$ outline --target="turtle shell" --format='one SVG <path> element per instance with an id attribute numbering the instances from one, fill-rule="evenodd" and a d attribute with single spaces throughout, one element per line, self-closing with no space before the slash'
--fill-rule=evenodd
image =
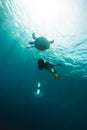
<path id="1" fill-rule="evenodd" d="M 40 37 L 36 39 L 35 42 L 35 46 L 38 50 L 42 50 L 43 51 L 47 49 L 49 49 L 50 45 L 50 40 L 49 42 L 46 38 L 42 37 Z"/>

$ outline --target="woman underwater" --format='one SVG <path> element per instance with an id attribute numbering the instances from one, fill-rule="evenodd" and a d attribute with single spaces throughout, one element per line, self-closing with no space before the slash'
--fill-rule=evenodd
<path id="1" fill-rule="evenodd" d="M 54 66 L 61 66 L 61 64 L 55 64 L 55 65 L 51 63 L 49 63 L 49 62 L 44 60 L 41 58 L 39 59 L 38 60 L 38 66 L 39 70 L 41 70 L 45 69 L 49 71 L 55 75 L 53 76 L 57 79 L 59 79 L 59 75 L 56 70 Z"/>

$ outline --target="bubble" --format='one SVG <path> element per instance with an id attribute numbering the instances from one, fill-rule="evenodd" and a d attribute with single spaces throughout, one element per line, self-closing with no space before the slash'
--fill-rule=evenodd
<path id="1" fill-rule="evenodd" d="M 43 96 L 42 87 L 41 89 L 41 84 L 42 83 L 38 82 L 37 87 L 36 87 L 34 92 L 34 96 L 38 97 L 42 97 Z"/>
<path id="2" fill-rule="evenodd" d="M 41 83 L 39 81 L 37 85 L 38 88 L 41 87 Z"/>

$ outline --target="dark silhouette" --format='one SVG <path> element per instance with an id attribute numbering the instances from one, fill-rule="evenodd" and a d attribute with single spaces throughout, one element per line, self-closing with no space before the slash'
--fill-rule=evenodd
<path id="1" fill-rule="evenodd" d="M 51 63 L 49 63 L 49 62 L 44 60 L 41 58 L 39 59 L 38 60 L 38 66 L 39 70 L 43 70 L 44 69 L 48 70 L 52 73 L 53 73 L 55 78 L 58 79 L 59 79 L 59 75 L 56 70 L 54 66 L 61 66 L 61 64 L 55 64 L 55 65 Z"/>
<path id="2" fill-rule="evenodd" d="M 39 50 L 44 51 L 50 48 L 50 44 L 51 44 L 55 41 L 53 40 L 49 41 L 47 38 L 43 37 L 38 37 L 38 39 L 35 35 L 35 33 L 32 34 L 33 41 L 32 41 L 28 43 L 32 46 L 26 48 L 30 48 L 34 47 Z"/>

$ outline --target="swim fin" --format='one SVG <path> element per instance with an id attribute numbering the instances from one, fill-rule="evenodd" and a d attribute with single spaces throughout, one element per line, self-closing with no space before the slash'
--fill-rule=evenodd
<path id="1" fill-rule="evenodd" d="M 54 73 L 54 77 L 57 79 L 59 79 L 60 78 L 58 74 L 59 73 Z"/>

